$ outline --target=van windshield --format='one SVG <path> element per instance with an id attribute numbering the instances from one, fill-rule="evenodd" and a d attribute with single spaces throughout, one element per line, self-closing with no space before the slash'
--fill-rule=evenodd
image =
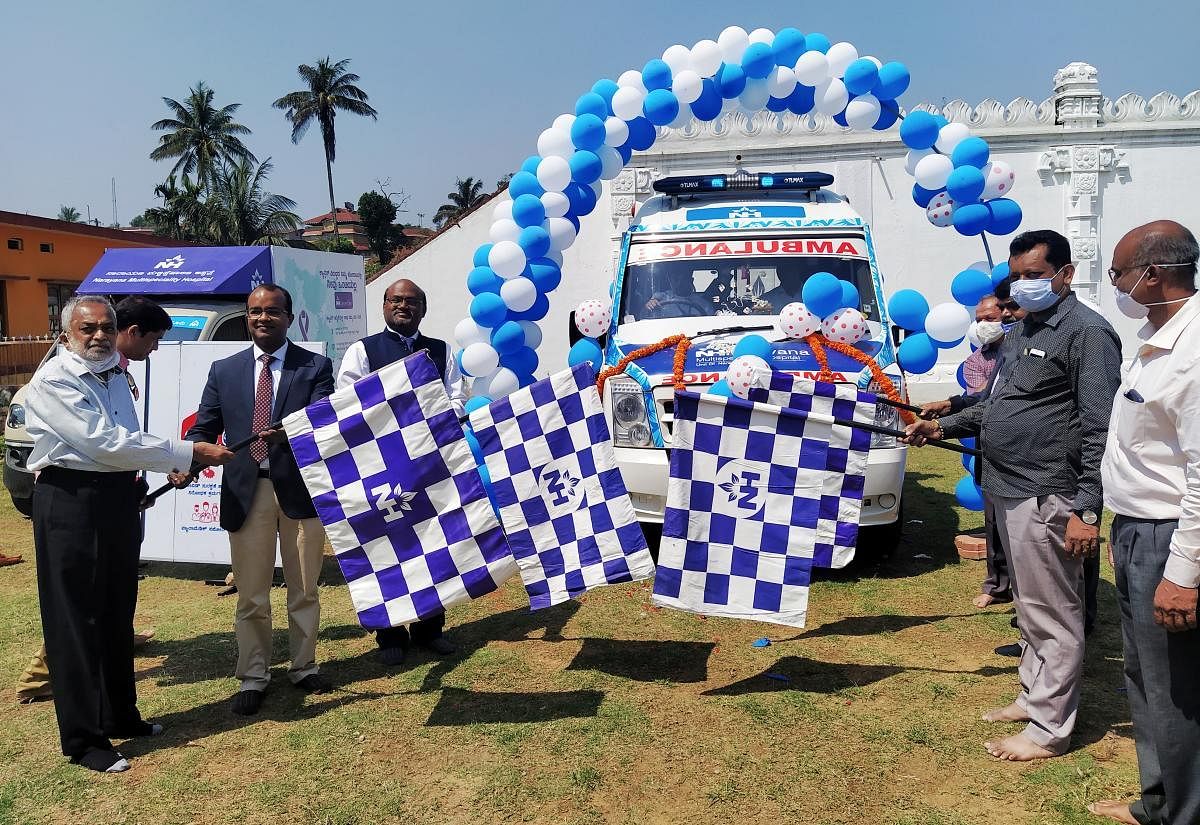
<path id="1" fill-rule="evenodd" d="M 170 316 L 173 326 L 162 337 L 162 341 L 198 341 L 208 319 L 207 316 L 197 315 L 177 314 L 171 311 Z"/>
<path id="2" fill-rule="evenodd" d="M 875 293 L 864 239 L 851 237 L 790 238 L 688 240 L 670 243 L 652 242 L 631 244 L 622 292 L 621 317 L 623 322 L 657 319 L 726 316 L 776 316 L 785 304 L 800 301 L 804 284 L 816 272 L 827 272 L 855 286 L 860 297 L 859 308 L 868 320 L 879 321 L 878 299 Z"/>

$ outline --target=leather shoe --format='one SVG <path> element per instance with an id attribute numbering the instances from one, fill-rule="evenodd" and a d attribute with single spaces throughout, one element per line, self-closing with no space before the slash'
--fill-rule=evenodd
<path id="1" fill-rule="evenodd" d="M 425 649 L 438 656 L 444 656 L 452 654 L 456 652 L 456 647 L 444 637 L 440 636 L 439 637 L 418 643 L 420 647 Z"/>
<path id="2" fill-rule="evenodd" d="M 1020 657 L 1021 653 L 1021 648 L 1019 643 L 1011 643 L 1013 644 L 1002 645 L 994 649 L 994 652 L 999 655 L 1010 657 Z"/>
<path id="3" fill-rule="evenodd" d="M 231 708 L 232 712 L 239 715 L 248 716 L 256 715 L 258 713 L 264 698 L 264 692 L 260 690 L 247 689 L 238 691 L 232 701 Z"/>
<path id="4" fill-rule="evenodd" d="M 383 647 L 378 650 L 378 659 L 383 666 L 394 667 L 404 664 L 406 657 L 406 650 L 402 647 Z"/>
<path id="5" fill-rule="evenodd" d="M 325 677 L 318 673 L 312 673 L 295 683 L 297 688 L 307 693 L 316 694 L 322 694 L 332 690 L 332 685 Z"/>

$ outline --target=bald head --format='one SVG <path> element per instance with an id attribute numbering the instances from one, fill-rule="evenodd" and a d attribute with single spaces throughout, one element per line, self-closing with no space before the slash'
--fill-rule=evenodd
<path id="1" fill-rule="evenodd" d="M 1159 220 L 1137 227 L 1126 234 L 1118 243 L 1113 255 L 1113 268 L 1119 270 L 1157 265 L 1156 270 L 1166 282 L 1178 287 L 1193 288 L 1200 249 L 1194 236 L 1187 228 L 1177 222 L 1169 220 Z"/>
<path id="2" fill-rule="evenodd" d="M 385 292 L 383 303 L 384 320 L 388 327 L 401 334 L 410 337 L 416 334 L 427 309 L 425 292 L 409 279 L 400 279 L 389 286 Z"/>

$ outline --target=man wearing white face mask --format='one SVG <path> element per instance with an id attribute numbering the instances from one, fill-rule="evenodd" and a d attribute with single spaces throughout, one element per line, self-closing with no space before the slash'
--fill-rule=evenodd
<path id="1" fill-rule="evenodd" d="M 997 525 L 1009 561 L 1021 637 L 1020 692 L 1013 703 L 984 714 L 985 722 L 1028 722 L 1022 733 L 984 742 L 989 753 L 1002 760 L 1023 761 L 1063 755 L 1069 748 L 1078 710 L 1085 635 L 1085 558 L 1099 551 L 1099 517 L 1103 504 L 1100 470 L 1114 396 L 1120 381 L 1120 340 L 1107 320 L 1082 304 L 1069 288 L 1074 274 L 1068 240 L 1056 231 L 1023 232 L 1010 243 L 1011 294 L 1027 315 L 1005 338 L 997 373 L 987 400 L 938 421 L 919 421 L 907 427 L 908 442 L 918 446 L 930 438 L 979 436 L 983 452 L 982 485 L 994 505 Z"/>
<path id="2" fill-rule="evenodd" d="M 1112 528 L 1112 550 L 1123 636 L 1126 681 L 1141 779 L 1141 797 L 1132 803 L 1096 802 L 1088 810 L 1124 823 L 1200 823 L 1200 632 L 1197 628 L 1197 587 L 1200 583 L 1200 348 L 1200 298 L 1196 297 L 1195 276 L 1200 248 L 1191 232 L 1174 221 L 1158 221 L 1129 231 L 1116 246 L 1109 274 L 1121 313 L 1148 321 L 1137 334 L 1143 342 L 1124 377 L 1114 406 L 1102 470 L 1106 504 L 1116 515 Z"/>

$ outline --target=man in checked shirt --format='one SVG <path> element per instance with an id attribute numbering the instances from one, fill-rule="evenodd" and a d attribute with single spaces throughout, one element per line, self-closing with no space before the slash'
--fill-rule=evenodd
<path id="1" fill-rule="evenodd" d="M 1082 304 L 1070 289 L 1074 273 L 1068 240 L 1057 232 L 1041 230 L 1021 234 L 1010 244 L 1011 294 L 1028 315 L 1005 339 L 991 395 L 981 403 L 936 421 L 919 421 L 907 427 L 908 442 L 918 447 L 930 438 L 979 436 L 983 450 L 982 486 L 994 503 L 997 528 L 1010 564 L 1022 645 L 1020 664 L 1020 692 L 1013 703 L 983 714 L 987 722 L 1027 722 L 1023 732 L 987 741 L 984 748 L 999 760 L 1023 761 L 1058 756 L 1068 751 L 1078 709 L 1085 634 L 1084 559 L 1099 552 L 1099 517 L 1103 504 L 1101 468 L 1113 400 L 1121 380 L 1120 340 L 1107 320 Z"/>

